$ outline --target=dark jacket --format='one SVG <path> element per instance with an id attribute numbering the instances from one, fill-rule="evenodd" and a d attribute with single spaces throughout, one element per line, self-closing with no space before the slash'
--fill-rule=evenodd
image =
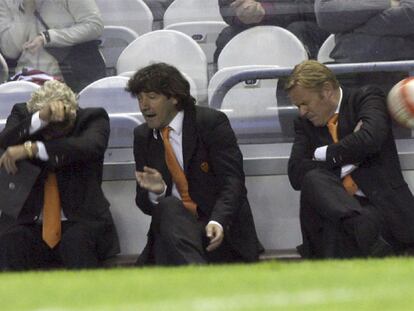
<path id="1" fill-rule="evenodd" d="M 7 120 L 6 128 L 0 133 L 0 148 L 5 149 L 10 146 L 23 143 L 27 140 L 38 141 L 43 141 L 49 157 L 48 161 L 33 160 L 42 170 L 16 222 L 20 224 L 32 223 L 38 219 L 43 205 L 43 187 L 48 171 L 55 171 L 57 178 L 63 213 L 69 221 L 85 223 L 89 227 L 94 228 L 98 237 L 98 255 L 101 260 L 119 253 L 119 246 L 117 234 L 109 208 L 109 203 L 105 197 L 101 188 L 104 155 L 110 132 L 108 115 L 103 108 L 79 108 L 74 126 L 71 132 L 65 137 L 44 141 L 41 135 L 41 130 L 29 136 L 29 130 L 32 115 L 28 111 L 25 104 L 16 104 Z"/>
<path id="2" fill-rule="evenodd" d="M 327 128 L 323 127 L 316 127 L 308 120 L 299 117 L 294 121 L 295 131 L 295 138 L 288 165 L 288 173 L 290 181 L 294 189 L 300 190 L 305 175 L 310 171 L 317 168 L 331 170 L 339 176 L 341 166 L 348 164 L 357 164 L 358 168 L 350 174 L 371 203 L 377 207 L 379 212 L 394 236 L 400 243 L 414 243 L 414 198 L 402 176 L 398 155 L 391 127 L 391 121 L 387 109 L 384 95 L 381 90 L 375 87 L 368 86 L 360 89 L 350 90 L 344 89 L 339 115 L 338 126 L 339 143 L 333 143 Z M 315 149 L 328 144 L 326 162 L 313 161 L 313 156 Z M 359 121 L 363 122 L 362 127 L 357 132 L 353 131 Z"/>
<path id="3" fill-rule="evenodd" d="M 190 197 L 197 203 L 199 216 L 206 222 L 214 220 L 222 224 L 225 231 L 225 237 L 232 247 L 247 261 L 253 261 L 257 259 L 262 247 L 257 237 L 250 206 L 247 200 L 242 156 L 233 131 L 227 118 L 223 113 L 209 108 L 191 106 L 184 111 L 183 132 L 183 139 L 182 137 L 184 169 L 188 181 Z M 154 138 L 153 131 L 144 124 L 136 128 L 134 134 L 134 154 L 137 170 L 142 171 L 144 165 L 157 169 L 162 175 L 167 185 L 167 196 L 171 194 L 172 184 L 172 179 L 165 162 L 164 153 L 164 148 L 161 137 Z M 137 185 L 136 205 L 145 213 L 151 215 L 154 207 L 148 197 L 148 192 Z M 151 240 L 151 231 L 149 236 Z"/>

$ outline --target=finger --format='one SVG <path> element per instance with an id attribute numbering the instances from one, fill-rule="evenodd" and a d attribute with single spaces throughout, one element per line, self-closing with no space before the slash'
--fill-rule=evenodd
<path id="1" fill-rule="evenodd" d="M 235 8 L 239 7 L 240 5 L 244 3 L 244 0 L 236 0 L 230 4 L 230 7 Z"/>
<path id="2" fill-rule="evenodd" d="M 156 169 L 148 167 L 149 166 L 144 166 L 144 172 L 146 173 L 153 174 L 157 174 L 158 172 Z"/>
<path id="3" fill-rule="evenodd" d="M 206 248 L 207 251 L 210 252 L 216 249 L 221 245 L 222 241 L 222 239 L 218 240 L 213 242 L 212 240 L 210 243 Z"/>
<path id="4" fill-rule="evenodd" d="M 211 239 L 213 236 L 213 231 L 212 226 L 207 225 L 206 228 L 206 236 Z"/>

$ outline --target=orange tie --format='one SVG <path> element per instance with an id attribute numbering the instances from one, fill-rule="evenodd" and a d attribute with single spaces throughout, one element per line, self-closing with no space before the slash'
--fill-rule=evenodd
<path id="1" fill-rule="evenodd" d="M 338 113 L 335 113 L 329 120 L 327 124 L 328 129 L 330 134 L 332 138 L 335 143 L 338 142 L 337 128 L 338 126 Z M 352 178 L 349 174 L 344 177 L 342 181 L 343 185 L 346 190 L 350 195 L 354 195 L 358 189 L 358 187 Z"/>
<path id="2" fill-rule="evenodd" d="M 181 197 L 183 204 L 192 214 L 197 215 L 197 206 L 195 202 L 191 198 L 188 191 L 188 184 L 187 179 L 181 167 L 178 162 L 171 144 L 169 140 L 170 127 L 164 127 L 161 132 L 164 145 L 165 153 L 165 157 L 166 163 L 171 175 Z"/>
<path id="3" fill-rule="evenodd" d="M 57 245 L 61 238 L 61 213 L 60 198 L 57 181 L 56 174 L 54 173 L 49 173 L 45 182 L 44 189 L 43 221 L 42 236 L 43 239 L 50 248 L 53 248 Z"/>

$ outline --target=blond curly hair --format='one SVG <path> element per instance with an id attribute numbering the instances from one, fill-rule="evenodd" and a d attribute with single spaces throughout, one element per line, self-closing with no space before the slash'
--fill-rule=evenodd
<path id="1" fill-rule="evenodd" d="M 69 116 L 69 120 L 72 121 L 76 118 L 76 111 L 78 108 L 77 96 L 67 85 L 57 80 L 49 80 L 44 83 L 39 89 L 32 93 L 30 100 L 26 104 L 29 112 L 32 113 L 39 111 L 47 103 L 55 101 L 59 101 L 63 102 L 67 116 Z"/>

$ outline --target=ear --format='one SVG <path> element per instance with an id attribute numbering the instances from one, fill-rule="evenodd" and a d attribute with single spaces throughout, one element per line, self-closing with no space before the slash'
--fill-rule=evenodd
<path id="1" fill-rule="evenodd" d="M 325 98 L 329 98 L 333 96 L 334 92 L 334 89 L 331 83 L 327 81 L 323 83 L 322 88 L 322 93 Z"/>

